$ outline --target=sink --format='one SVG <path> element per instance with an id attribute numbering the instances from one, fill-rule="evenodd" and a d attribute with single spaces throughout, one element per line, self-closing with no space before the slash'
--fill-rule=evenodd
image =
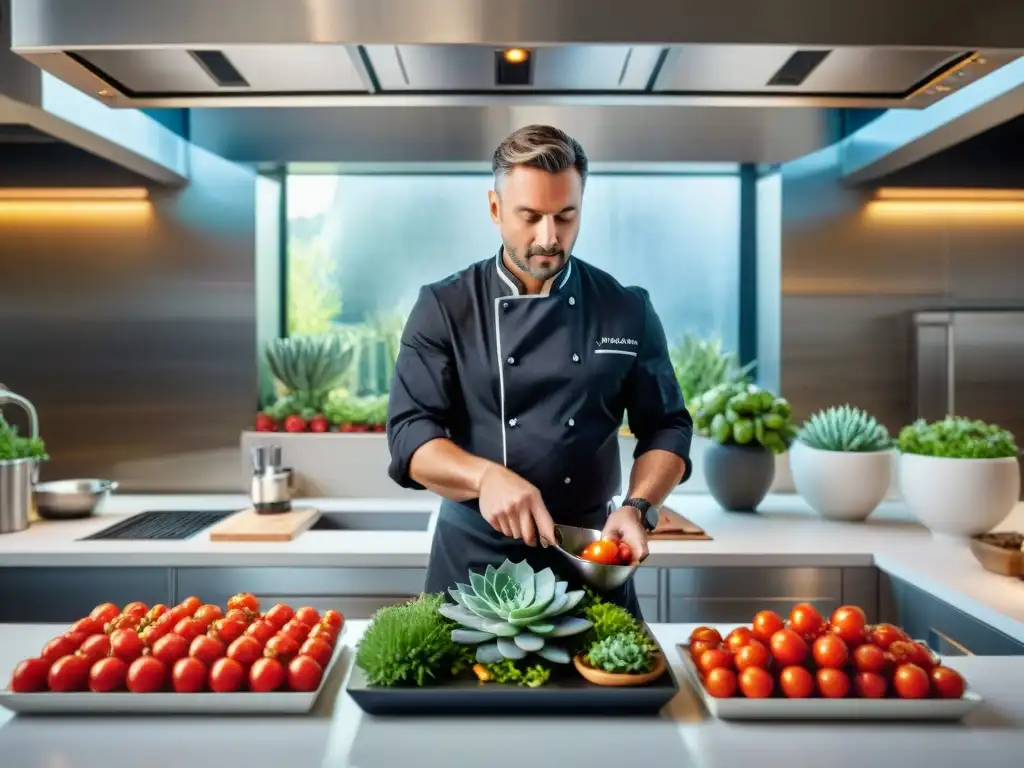
<path id="1" fill-rule="evenodd" d="M 316 531 L 331 531 L 335 532 L 358 531 L 401 531 L 424 532 L 428 530 L 432 513 L 428 511 L 383 512 L 377 511 L 335 511 L 333 512 L 322 512 L 320 517 L 309 530 Z"/>

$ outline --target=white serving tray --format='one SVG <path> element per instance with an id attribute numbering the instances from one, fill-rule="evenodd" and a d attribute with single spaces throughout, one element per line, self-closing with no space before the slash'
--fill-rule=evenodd
<path id="1" fill-rule="evenodd" d="M 875 699 L 854 698 L 834 699 L 819 698 L 793 699 L 774 697 L 763 699 L 749 699 L 738 695 L 727 699 L 711 696 L 705 689 L 686 645 L 678 645 L 677 650 L 681 657 L 687 680 L 698 695 L 706 708 L 714 717 L 725 720 L 805 720 L 894 721 L 959 721 L 983 702 L 982 697 L 968 688 L 962 699 L 919 699 L 913 700 L 893 698 Z"/>
<path id="2" fill-rule="evenodd" d="M 341 639 L 345 631 L 344 626 L 336 643 L 332 657 L 325 670 L 318 688 L 312 692 L 279 691 L 266 693 L 241 692 L 229 693 L 204 692 L 200 693 L 184 693 L 164 692 L 143 694 L 126 692 L 106 693 L 83 692 L 67 693 L 42 692 L 36 693 L 13 693 L 6 690 L 0 691 L 0 706 L 17 713 L 50 715 L 83 714 L 99 715 L 112 714 L 162 715 L 169 714 L 307 714 L 312 710 L 335 666 L 348 652 Z"/>

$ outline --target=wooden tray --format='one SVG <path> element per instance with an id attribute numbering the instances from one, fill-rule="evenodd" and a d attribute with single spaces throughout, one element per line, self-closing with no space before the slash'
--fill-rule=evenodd
<path id="1" fill-rule="evenodd" d="M 968 542 L 972 553 L 982 566 L 989 571 L 1003 576 L 1018 577 L 1024 576 L 1024 552 L 1019 549 L 1010 549 L 987 542 L 981 537 L 974 537 Z"/>
<path id="2" fill-rule="evenodd" d="M 712 539 L 702 528 L 670 508 L 666 506 L 662 506 L 657 526 L 654 531 L 650 533 L 648 538 L 654 540 L 686 540 L 699 541 Z"/>
<path id="3" fill-rule="evenodd" d="M 910 700 L 895 698 L 871 699 L 856 698 L 828 699 L 817 697 L 802 699 L 788 699 L 777 695 L 763 699 L 749 699 L 738 695 L 730 698 L 717 698 L 710 695 L 701 683 L 700 674 L 690 656 L 689 647 L 680 644 L 677 648 L 681 657 L 687 680 L 711 715 L 722 720 L 803 721 L 829 720 L 838 721 L 959 721 L 983 702 L 981 696 L 968 689 L 960 700 L 926 699 Z"/>
<path id="4" fill-rule="evenodd" d="M 320 516 L 320 510 L 310 507 L 295 507 L 287 512 L 272 514 L 260 514 L 250 507 L 226 518 L 209 529 L 209 537 L 210 541 L 227 542 L 289 542 L 313 526 Z"/>

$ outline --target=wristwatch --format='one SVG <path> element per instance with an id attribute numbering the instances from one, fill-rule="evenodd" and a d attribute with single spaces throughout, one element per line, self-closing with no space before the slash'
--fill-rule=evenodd
<path id="1" fill-rule="evenodd" d="M 633 497 L 623 501 L 622 506 L 630 506 L 637 510 L 639 520 L 644 526 L 649 533 L 656 528 L 660 515 L 658 509 L 642 498 Z"/>

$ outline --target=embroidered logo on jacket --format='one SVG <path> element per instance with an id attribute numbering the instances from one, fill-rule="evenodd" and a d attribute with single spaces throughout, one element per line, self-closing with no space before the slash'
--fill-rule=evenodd
<path id="1" fill-rule="evenodd" d="M 639 346 L 639 342 L 635 339 L 624 337 L 601 337 L 599 344 L 601 346 L 609 345 L 622 346 Z"/>

